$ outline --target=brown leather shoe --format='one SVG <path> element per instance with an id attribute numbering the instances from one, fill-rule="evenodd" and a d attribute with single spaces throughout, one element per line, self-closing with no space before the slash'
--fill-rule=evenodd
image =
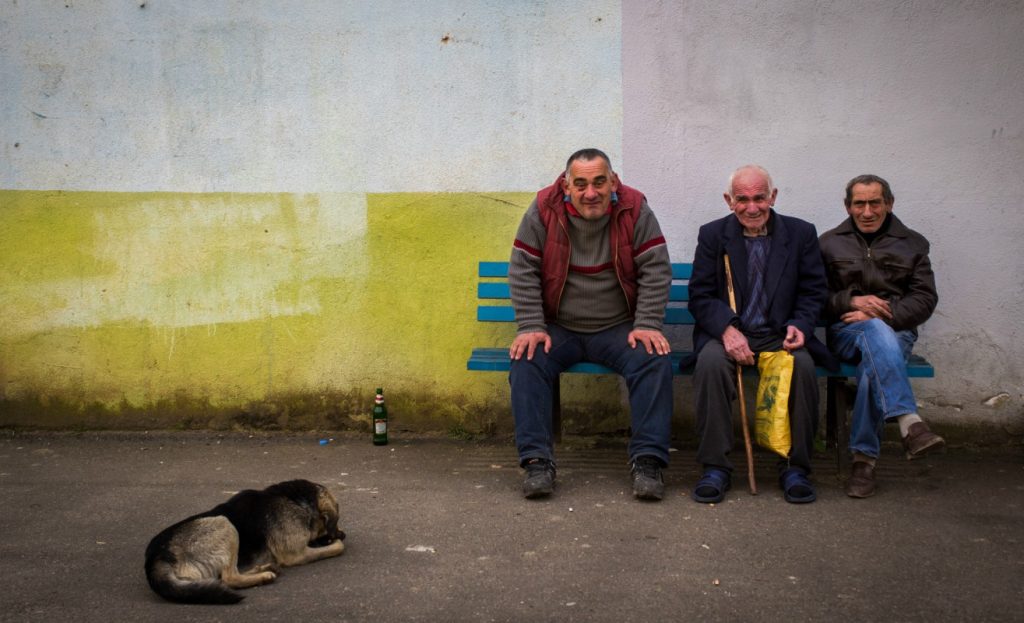
<path id="1" fill-rule="evenodd" d="M 875 489 L 874 466 L 866 462 L 860 461 L 855 461 L 852 465 L 851 475 L 846 484 L 845 489 L 846 494 L 850 497 L 857 498 L 866 498 L 874 495 Z"/>
<path id="2" fill-rule="evenodd" d="M 945 447 L 945 442 L 942 437 L 932 432 L 924 422 L 916 422 L 909 427 L 907 435 L 902 440 L 907 459 L 912 460 L 920 458 L 933 451 L 940 450 Z"/>

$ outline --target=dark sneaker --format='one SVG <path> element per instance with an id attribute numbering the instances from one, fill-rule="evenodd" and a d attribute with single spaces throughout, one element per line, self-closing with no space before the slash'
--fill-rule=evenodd
<path id="1" fill-rule="evenodd" d="M 922 457 L 931 452 L 943 449 L 945 445 L 944 439 L 930 430 L 927 425 L 923 422 L 916 422 L 909 427 L 907 435 L 902 439 L 907 459 L 912 460 Z"/>
<path id="2" fill-rule="evenodd" d="M 634 496 L 640 499 L 655 500 L 661 500 L 664 495 L 664 487 L 662 473 L 662 465 L 660 460 L 653 456 L 645 455 L 635 458 L 631 464 L 631 476 Z"/>
<path id="3" fill-rule="evenodd" d="M 546 459 L 540 458 L 535 458 L 527 461 L 524 465 L 526 475 L 523 484 L 523 492 L 525 497 L 529 499 L 550 495 L 553 491 L 555 476 L 555 468 L 552 462 Z"/>

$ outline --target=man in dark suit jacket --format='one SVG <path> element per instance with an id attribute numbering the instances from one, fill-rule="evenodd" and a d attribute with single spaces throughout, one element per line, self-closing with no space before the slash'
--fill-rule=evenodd
<path id="1" fill-rule="evenodd" d="M 736 397 L 735 364 L 754 365 L 757 353 L 784 350 L 795 356 L 789 404 L 791 448 L 788 458 L 779 460 L 780 484 L 786 500 L 795 503 L 813 502 L 817 494 L 808 478 L 818 415 L 818 387 L 814 361 L 834 368 L 835 363 L 824 344 L 815 338 L 814 329 L 827 298 L 827 284 L 814 225 L 772 210 L 777 194 L 767 170 L 750 164 L 733 172 L 724 198 L 733 214 L 701 226 L 691 276 L 689 308 L 694 317 L 694 356 L 682 362 L 684 368 L 696 363 L 694 378 L 699 448 L 697 458 L 705 470 L 692 495 L 696 501 L 707 503 L 720 502 L 730 485 L 733 466 L 728 457 L 733 446 L 732 402 Z M 730 307 L 724 257 L 729 255 L 737 312 Z"/>

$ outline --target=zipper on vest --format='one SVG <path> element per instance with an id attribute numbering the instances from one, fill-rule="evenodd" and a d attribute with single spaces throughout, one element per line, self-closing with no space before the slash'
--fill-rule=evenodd
<path id="1" fill-rule="evenodd" d="M 556 220 L 562 230 L 566 240 L 569 251 L 565 267 L 565 271 L 562 276 L 560 289 L 555 304 L 553 322 L 557 322 L 560 308 L 561 300 L 568 277 L 569 268 L 571 264 L 571 254 L 572 248 L 571 239 L 568 233 L 567 228 L 561 219 L 556 216 Z"/>
<path id="2" fill-rule="evenodd" d="M 619 230 L 617 221 L 613 222 L 609 221 L 610 228 L 611 250 L 613 257 L 613 264 L 617 281 L 623 294 L 625 302 L 627 303 L 627 309 L 633 316 L 635 322 L 635 310 L 631 307 L 628 295 L 623 285 L 623 281 L 620 269 L 619 257 L 617 241 L 617 235 Z M 618 219 L 622 218 L 623 211 L 619 210 L 614 216 Z"/>

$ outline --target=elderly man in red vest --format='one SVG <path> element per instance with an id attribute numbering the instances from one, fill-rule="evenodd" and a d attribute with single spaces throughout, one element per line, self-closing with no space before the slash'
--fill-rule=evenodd
<path id="1" fill-rule="evenodd" d="M 629 448 L 633 492 L 637 498 L 660 500 L 665 493 L 661 470 L 668 465 L 672 406 L 672 369 L 669 344 L 661 330 L 671 282 L 671 264 L 661 229 L 642 192 L 621 184 L 606 154 L 596 149 L 583 149 L 573 154 L 553 184 L 539 191 L 518 228 L 510 261 L 509 283 L 519 331 L 510 348 L 512 365 L 509 377 L 519 463 L 526 471 L 522 489 L 526 498 L 544 497 L 553 492 L 556 470 L 552 439 L 552 384 L 560 373 L 577 362 L 589 361 L 607 366 L 625 377 L 630 397 L 632 433 Z"/>

